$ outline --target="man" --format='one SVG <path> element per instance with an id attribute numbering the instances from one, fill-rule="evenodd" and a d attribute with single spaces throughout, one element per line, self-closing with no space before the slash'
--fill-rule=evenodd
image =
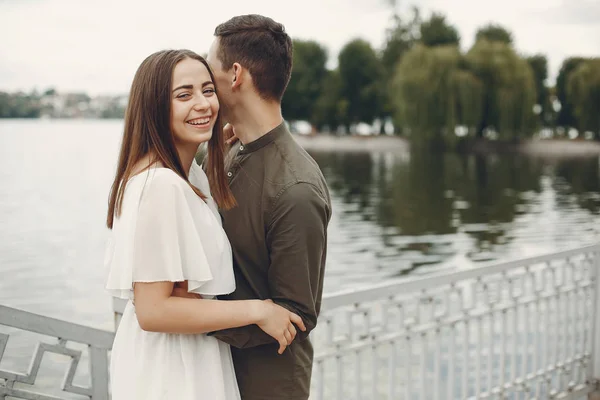
<path id="1" fill-rule="evenodd" d="M 294 140 L 284 123 L 281 111 L 281 101 L 291 75 L 292 63 L 292 43 L 283 26 L 269 18 L 258 15 L 236 16 L 218 27 L 207 58 L 214 72 L 223 118 L 232 126 L 239 141 L 232 146 L 227 163 L 229 182 L 239 206 L 222 213 L 224 227 L 233 248 L 236 291 L 226 299 L 269 299 L 301 316 L 307 328 L 306 333 L 297 329 L 297 337 L 282 354 L 278 354 L 279 344 L 255 325 L 216 332 L 215 337 L 232 345 L 233 360 L 243 400 L 308 399 L 314 349 L 306 335 L 315 327 L 320 309 L 326 253 L 327 227 L 331 214 L 331 205 L 327 185 L 317 164 Z"/>

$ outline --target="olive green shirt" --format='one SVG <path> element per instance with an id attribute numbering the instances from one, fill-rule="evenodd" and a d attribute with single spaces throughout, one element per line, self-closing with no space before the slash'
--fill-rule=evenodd
<path id="1" fill-rule="evenodd" d="M 270 299 L 301 316 L 307 328 L 304 334 L 299 330 L 295 340 L 281 356 L 277 352 L 279 344 L 255 325 L 215 332 L 214 336 L 231 345 L 237 379 L 243 400 L 307 399 L 309 394 L 313 355 L 313 348 L 306 334 L 315 327 L 320 310 L 327 243 L 327 227 L 331 214 L 329 191 L 318 165 L 296 142 L 283 123 L 264 136 L 248 144 L 235 143 L 226 162 L 230 186 L 239 206 L 222 213 L 224 228 L 232 245 L 236 286 L 235 293 L 221 298 L 232 299 Z"/>

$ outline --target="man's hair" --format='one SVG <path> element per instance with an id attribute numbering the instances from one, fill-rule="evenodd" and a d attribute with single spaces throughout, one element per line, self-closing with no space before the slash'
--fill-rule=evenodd
<path id="1" fill-rule="evenodd" d="M 236 61 L 249 71 L 253 79 L 254 84 L 260 96 L 266 100 L 281 101 L 291 76 L 293 48 L 291 39 L 285 31 L 284 26 L 265 16 L 252 14 L 237 16 L 217 26 L 214 35 L 219 38 L 219 51 L 217 55 L 222 64 L 223 70 L 229 70 Z"/>

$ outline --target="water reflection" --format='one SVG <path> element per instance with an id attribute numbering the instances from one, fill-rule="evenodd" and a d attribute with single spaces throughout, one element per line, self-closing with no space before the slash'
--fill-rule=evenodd
<path id="1" fill-rule="evenodd" d="M 334 196 L 340 203 L 335 211 L 341 216 L 335 228 L 350 243 L 359 242 L 357 246 L 344 245 L 344 254 L 339 255 L 339 262 L 353 263 L 352 255 L 368 251 L 376 255 L 371 272 L 380 272 L 364 275 L 385 277 L 425 272 L 448 267 L 469 268 L 476 262 L 523 256 L 586 243 L 595 239 L 600 199 L 600 186 L 598 158 L 546 159 L 517 154 L 483 155 L 417 152 L 411 154 L 310 152 L 322 168 Z"/>
<path id="2" fill-rule="evenodd" d="M 599 164 L 598 158 L 586 158 L 584 159 L 573 159 L 564 161 L 554 167 L 556 179 L 554 183 L 556 190 L 560 192 L 559 200 L 562 205 L 568 206 L 574 198 L 579 207 L 598 213 L 600 204 L 600 187 Z"/>

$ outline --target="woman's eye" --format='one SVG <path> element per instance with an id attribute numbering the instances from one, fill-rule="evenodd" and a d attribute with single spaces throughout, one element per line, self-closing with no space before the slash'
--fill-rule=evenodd
<path id="1" fill-rule="evenodd" d="M 189 93 L 181 93 L 183 94 L 179 94 L 177 97 L 178 99 L 182 99 L 188 97 L 189 97 Z"/>
<path id="2" fill-rule="evenodd" d="M 204 94 L 214 94 L 216 92 L 214 88 L 208 88 L 203 91 Z"/>

